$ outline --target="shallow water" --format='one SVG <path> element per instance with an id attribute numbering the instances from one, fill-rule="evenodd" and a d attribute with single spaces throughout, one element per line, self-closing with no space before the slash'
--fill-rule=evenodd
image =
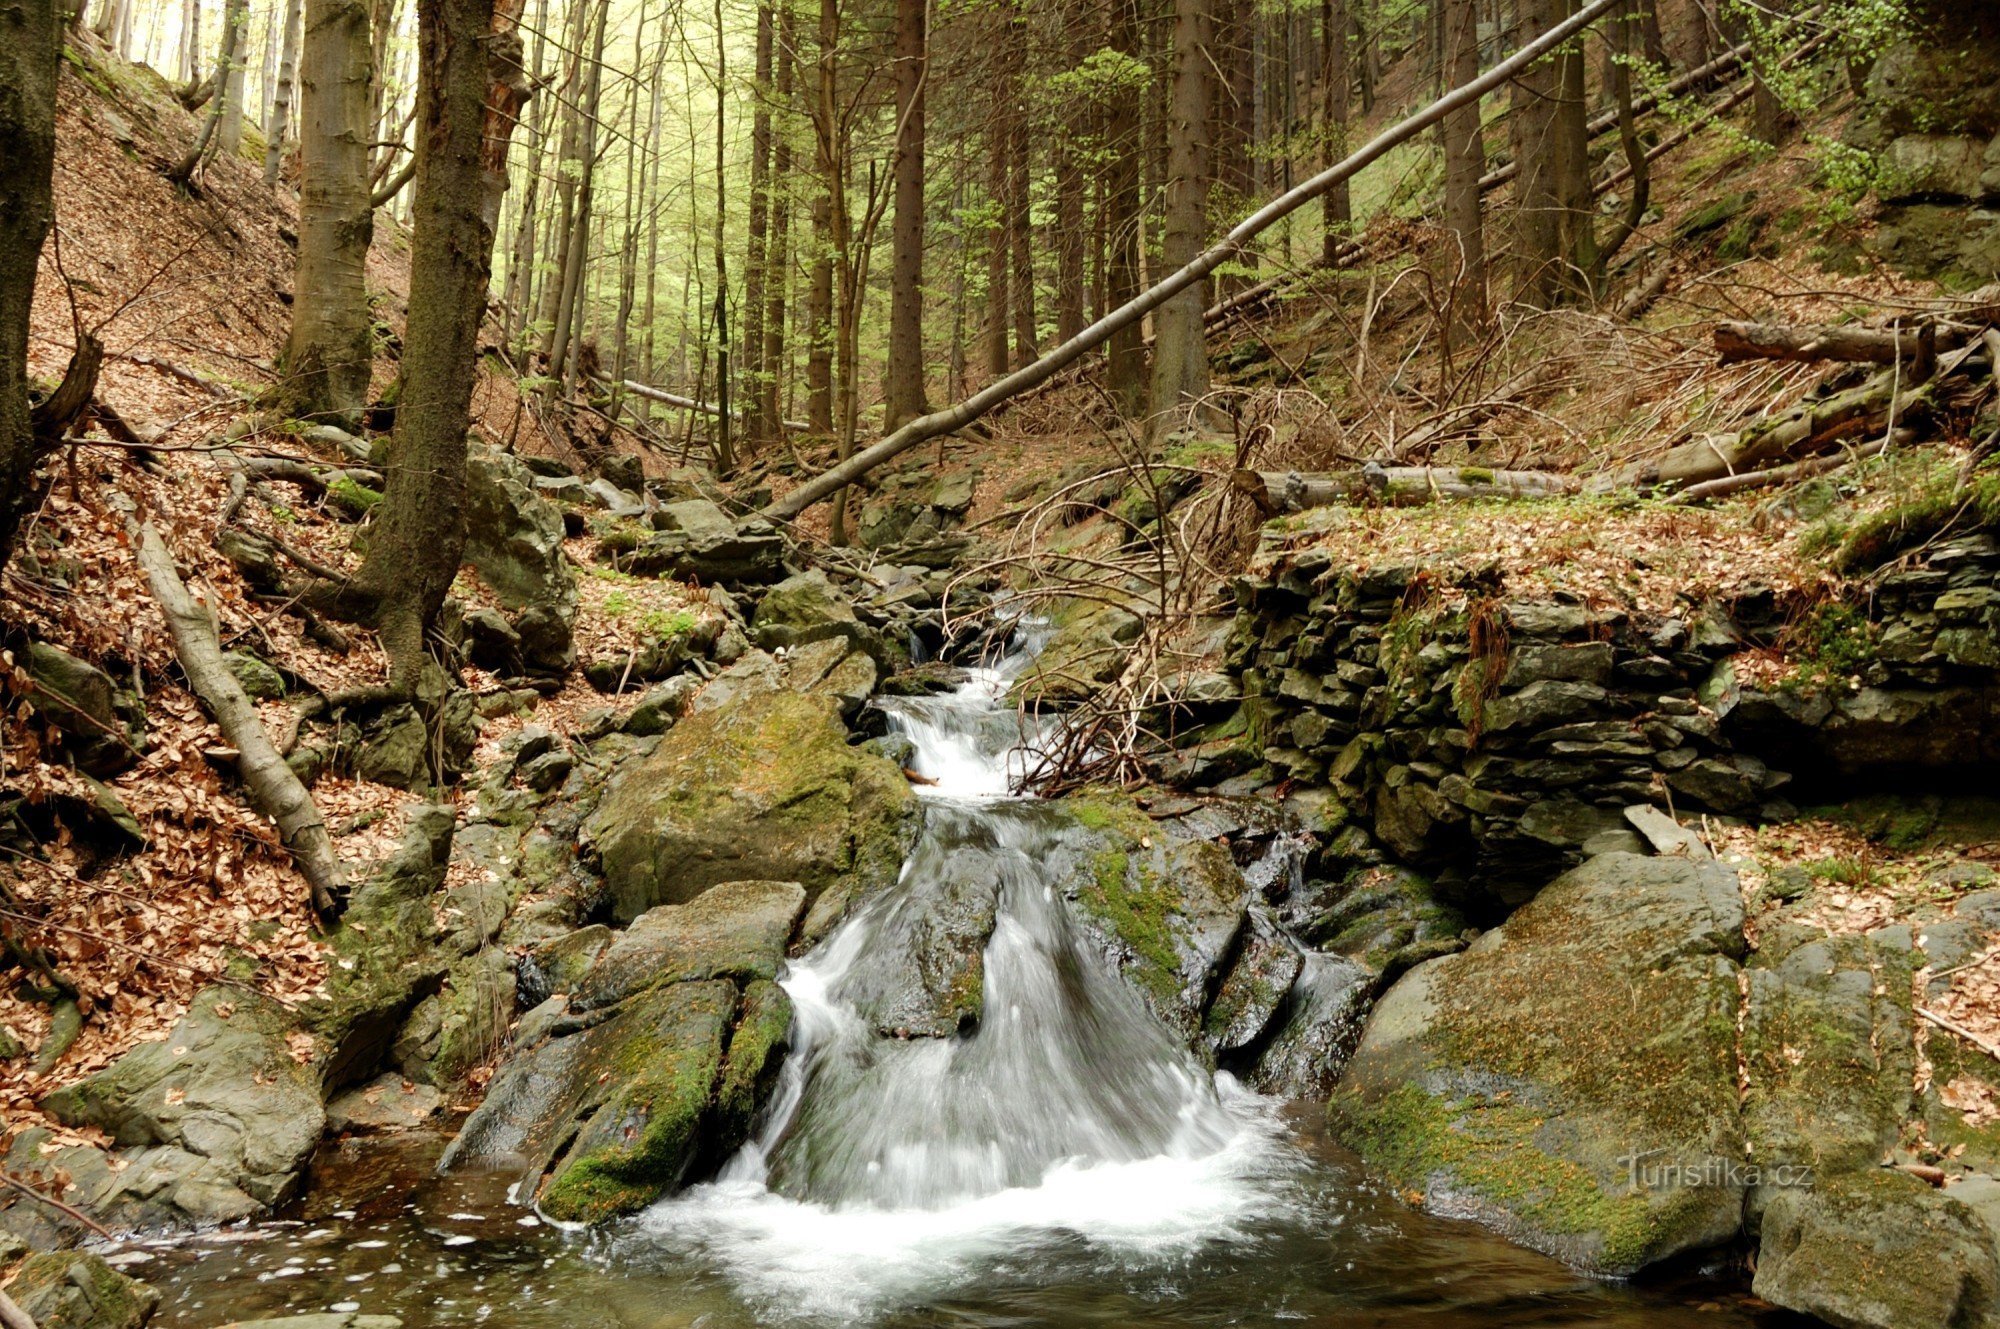
<path id="1" fill-rule="evenodd" d="M 1165 1211 L 1150 1231 L 1104 1232 L 1097 1221 L 1148 1180 L 1142 1175 L 1073 1176 L 1046 1199 L 1074 1205 L 1083 1232 L 1050 1225 L 1040 1200 L 1016 1214 L 1004 1200 L 976 1218 L 961 1213 L 943 1221 L 816 1219 L 784 1203 L 786 1218 L 766 1222 L 759 1198 L 705 1188 L 601 1234 L 562 1233 L 507 1203 L 502 1175 L 432 1176 L 443 1135 L 343 1142 L 324 1151 L 315 1167 L 314 1198 L 292 1219 L 179 1243 L 126 1248 L 145 1259 L 126 1270 L 153 1282 L 165 1295 L 156 1326 L 207 1329 L 235 1320 L 346 1309 L 401 1316 L 410 1329 L 497 1325 L 534 1329 L 747 1329 L 752 1326 L 1010 1329 L 1301 1324 L 1349 1329 L 1521 1329 L 1593 1325 L 1627 1329 L 1696 1325 L 1733 1329 L 1789 1323 L 1699 1275 L 1636 1286 L 1595 1282 L 1471 1226 L 1417 1215 L 1364 1178 L 1350 1157 L 1319 1134 L 1314 1105 L 1295 1105 L 1270 1121 L 1297 1161 L 1276 1202 L 1187 1237 Z"/>
<path id="2" fill-rule="evenodd" d="M 1052 806 L 1010 796 L 1022 735 L 1003 690 L 1027 657 L 1017 652 L 947 696 L 890 703 L 892 723 L 914 743 L 930 810 L 903 876 L 782 976 L 796 1012 L 785 1072 L 755 1138 L 712 1180 L 597 1232 L 558 1231 L 507 1200 L 509 1174 L 434 1175 L 442 1136 L 339 1143 L 321 1154 L 301 1212 L 290 1221 L 130 1252 L 166 1296 L 159 1323 L 177 1328 L 332 1309 L 399 1315 L 410 1329 L 463 1325 L 735 1328 L 739 1326 L 1205 1326 L 1277 1324 L 1400 1327 L 1753 1325 L 1755 1305 L 1697 1277 L 1639 1288 L 1593 1282 L 1470 1226 L 1422 1217 L 1383 1193 L 1322 1133 L 1320 1107 L 1265 1099 L 1206 1069 L 1164 1028 L 1089 942 L 1049 867 L 1076 846 Z M 978 1025 L 954 1038 L 884 1036 L 869 995 L 899 957 L 963 954 L 936 939 L 982 899 L 992 931 L 981 956 Z"/>

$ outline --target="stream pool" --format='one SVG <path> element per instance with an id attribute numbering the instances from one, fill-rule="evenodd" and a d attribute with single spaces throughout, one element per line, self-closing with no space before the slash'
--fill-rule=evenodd
<path id="1" fill-rule="evenodd" d="M 744 1240 L 743 1222 L 717 1222 L 740 1199 L 705 1188 L 596 1234 L 561 1232 L 508 1202 L 500 1174 L 434 1175 L 443 1133 L 331 1143 L 315 1162 L 308 1198 L 281 1220 L 180 1241 L 127 1246 L 118 1261 L 162 1290 L 161 1329 L 211 1329 L 234 1321 L 342 1310 L 401 1317 L 407 1329 L 487 1325 L 526 1329 L 736 1329 L 747 1326 L 959 1326 L 1000 1329 L 1297 1324 L 1362 1329 L 1606 1326 L 1628 1329 L 1697 1325 L 1728 1329 L 1795 1324 L 1698 1270 L 1637 1285 L 1594 1281 L 1469 1225 L 1420 1215 L 1367 1181 L 1346 1154 L 1319 1134 L 1317 1106 L 1300 1104 L 1272 1124 L 1297 1164 L 1277 1203 L 1189 1243 L 1157 1234 L 1108 1239 L 1097 1222 L 1090 1238 L 1038 1221 L 1012 1230 L 1001 1212 L 973 1234 L 963 1222 L 881 1231 L 856 1214 L 847 1239 L 826 1240 L 845 1215 L 805 1232 L 761 1229 L 771 1267 L 745 1265 L 761 1248 Z M 800 1258 L 801 1237 L 826 1242 L 818 1259 Z M 1073 1197 L 1096 1208 L 1087 1183 Z"/>

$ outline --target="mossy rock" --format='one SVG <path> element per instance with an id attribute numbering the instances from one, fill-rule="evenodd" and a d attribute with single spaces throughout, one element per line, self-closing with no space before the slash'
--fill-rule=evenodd
<path id="1" fill-rule="evenodd" d="M 714 1150 L 719 1155 L 731 1153 L 748 1140 L 756 1111 L 769 1098 L 787 1049 L 793 1009 L 789 996 L 774 981 L 758 980 L 747 985 L 715 1095 Z"/>
<path id="2" fill-rule="evenodd" d="M 1058 620 L 1055 633 L 1036 656 L 1031 668 L 1012 686 L 1015 697 L 1035 702 L 1068 703 L 1082 700 L 1116 676 L 1130 657 L 1130 647 L 1144 629 L 1138 616 L 1114 605 L 1082 603 Z"/>
<path id="3" fill-rule="evenodd" d="M 1155 821 L 1121 793 L 1098 789 L 1064 800 L 1056 809 L 1086 835 L 1078 837 L 1077 862 L 1055 865 L 1066 895 L 1100 935 L 1110 958 L 1162 1020 L 1190 1045 L 1201 1045 L 1208 1002 L 1221 980 L 1223 964 L 1244 925 L 1247 890 L 1227 848 L 1210 840 L 1183 838 Z"/>
<path id="4" fill-rule="evenodd" d="M 1554 883 L 1469 950 L 1417 966 L 1391 989 L 1372 1015 L 1330 1111 L 1336 1132 L 1407 1195 L 1438 1213 L 1481 1220 L 1519 1242 L 1594 1272 L 1625 1275 L 1678 1253 L 1727 1241 L 1741 1226 L 1743 1181 L 1701 1171 L 1744 1156 L 1735 1077 L 1736 959 L 1743 954 L 1742 909 L 1734 873 L 1713 864 L 1614 853 L 1598 856 Z M 1636 1167 L 1681 1168 L 1650 1184 Z"/>
<path id="5" fill-rule="evenodd" d="M 1757 1297 L 1850 1329 L 1956 1329 L 2000 1323 L 2000 1258 L 1996 1258 L 1993 1218 L 2000 1209 L 2000 1185 L 1982 1177 L 1941 1191 L 1914 1177 L 1891 1169 L 1869 1168 L 1779 1190 L 1764 1213 L 1753 1289 Z"/>
<path id="6" fill-rule="evenodd" d="M 589 1115 L 563 1161 L 541 1191 L 542 1209 L 559 1220 L 593 1222 L 640 1209 L 681 1182 L 700 1150 L 702 1122 L 712 1098 L 738 1000 L 735 985 L 725 982 L 674 984 L 638 999 L 606 1026 L 609 1036 L 590 1040 L 606 1054 L 585 1059 L 571 1075 L 586 1080 L 586 1098 L 602 1087 L 611 1090 Z"/>
<path id="7" fill-rule="evenodd" d="M 849 746 L 836 699 L 781 690 L 749 691 L 728 708 L 695 711 L 664 736 L 650 754 L 619 772 L 585 827 L 585 840 L 596 848 L 615 917 L 629 920 L 658 905 L 685 903 L 719 882 L 745 880 L 797 881 L 812 899 L 832 889 L 868 892 L 895 881 L 914 827 L 915 797 L 903 773 L 884 758 Z"/>
<path id="8" fill-rule="evenodd" d="M 139 1329 L 149 1320 L 160 1301 L 159 1293 L 147 1284 L 124 1276 L 98 1256 L 70 1250 L 31 1254 L 21 1264 L 7 1293 L 40 1329 Z"/>

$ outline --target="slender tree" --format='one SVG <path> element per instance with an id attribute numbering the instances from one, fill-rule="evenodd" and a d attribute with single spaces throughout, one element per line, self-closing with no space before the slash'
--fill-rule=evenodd
<path id="1" fill-rule="evenodd" d="M 267 140 L 264 174 L 265 184 L 275 186 L 278 182 L 288 138 L 293 131 L 292 116 L 302 37 L 303 0 L 285 0 L 281 49 L 271 101 L 272 111 L 266 131 Z"/>
<path id="2" fill-rule="evenodd" d="M 775 51 L 775 13 L 769 0 L 760 0 L 757 10 L 754 57 L 749 212 L 742 311 L 743 351 L 739 373 L 746 443 L 760 442 L 776 433 L 775 423 L 764 418 L 762 384 L 767 369 L 764 363 L 765 288 L 769 278 L 769 228 L 771 187 L 772 125 L 771 104 Z"/>
<path id="3" fill-rule="evenodd" d="M 1140 89 L 1121 77 L 1111 90 L 1104 111 L 1104 150 L 1106 157 L 1101 212 L 1105 259 L 1099 312 L 1126 304 L 1139 294 L 1142 226 L 1139 162 L 1142 155 Z M 1143 329 L 1137 322 L 1118 328 L 1107 341 L 1106 387 L 1126 416 L 1137 418 L 1145 413 L 1147 382 Z M 1136 61 L 1140 47 L 1141 14 L 1138 0 L 1108 0 L 1108 49 Z"/>
<path id="4" fill-rule="evenodd" d="M 0 568 L 8 561 L 20 518 L 28 504 L 38 452 L 29 406 L 26 362 L 30 312 L 40 253 L 53 217 L 52 183 L 55 143 L 55 106 L 63 27 L 57 0 L 14 0 L 0 6 Z"/>
<path id="5" fill-rule="evenodd" d="M 1445 220 L 1457 239 L 1460 279 L 1454 292 L 1452 330 L 1455 341 L 1464 342 L 1476 336 L 1486 319 L 1487 279 L 1479 184 L 1485 161 L 1480 105 L 1475 103 L 1446 117 L 1440 124 L 1445 173 Z M 1442 69 L 1445 86 L 1462 86 L 1476 80 L 1480 71 L 1476 0 L 1440 0 L 1443 49 Z"/>
<path id="6" fill-rule="evenodd" d="M 477 333 L 485 307 L 511 131 L 528 93 L 517 33 L 518 8 L 496 9 L 495 0 L 419 0 L 417 155 L 409 312 L 403 352 L 404 394 L 390 448 L 386 490 L 370 532 L 366 557 L 352 584 L 329 597 L 373 620 L 390 659 L 389 687 L 402 694 L 413 692 L 424 656 L 424 639 L 460 566 L 464 543 L 464 490 L 469 408 L 476 375 Z"/>
<path id="7" fill-rule="evenodd" d="M 1348 54 L 1348 0 L 1321 0 L 1322 41 L 1321 100 L 1322 130 L 1326 140 L 1325 161 L 1335 162 L 1346 156 L 1349 115 L 1350 72 Z M 1350 186 L 1342 179 L 1322 195 L 1323 262 L 1330 266 L 1337 260 L 1337 252 L 1351 226 L 1352 218 Z"/>
<path id="8" fill-rule="evenodd" d="M 1206 204 L 1210 175 L 1209 144 L 1212 99 L 1210 77 L 1210 0 L 1174 0 L 1173 73 L 1169 117 L 1169 155 L 1161 265 L 1171 272 L 1194 259 L 1204 248 L 1207 226 Z M 1151 417 L 1169 429 L 1182 411 L 1204 399 L 1209 389 L 1209 366 L 1203 326 L 1206 284 L 1199 281 L 1163 304 L 1155 315 L 1155 354 L 1152 378 Z"/>

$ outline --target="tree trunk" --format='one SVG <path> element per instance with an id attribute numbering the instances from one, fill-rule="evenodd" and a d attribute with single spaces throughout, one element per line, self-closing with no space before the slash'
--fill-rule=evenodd
<path id="1" fill-rule="evenodd" d="M 41 249 L 51 222 L 56 93 L 63 35 L 58 0 L 18 0 L 0 7 L 0 569 L 7 563 L 20 519 L 29 504 L 38 451 L 30 416 L 26 362 L 30 311 Z"/>
<path id="2" fill-rule="evenodd" d="M 834 279 L 830 232 L 832 215 L 831 183 L 823 180 L 819 191 L 814 198 L 811 213 L 814 253 L 806 308 L 807 360 L 806 365 L 807 417 L 815 432 L 831 437 L 833 433 L 832 367 L 833 363 L 833 289 Z"/>
<path id="3" fill-rule="evenodd" d="M 599 0 L 577 108 L 578 130 L 577 162 L 579 174 L 575 195 L 574 216 L 567 233 L 568 243 L 562 257 L 561 279 L 550 340 L 548 372 L 552 385 L 573 386 L 574 346 L 582 333 L 579 314 L 583 299 L 594 196 L 595 170 L 598 158 L 596 145 L 602 84 L 603 51 L 607 33 L 609 0 Z"/>
<path id="4" fill-rule="evenodd" d="M 409 311 L 402 362 L 405 387 L 390 448 L 387 481 L 354 588 L 370 609 L 390 661 L 390 685 L 402 693 L 413 690 L 424 655 L 424 639 L 459 569 L 464 543 L 464 491 L 469 408 L 475 380 L 478 331 L 485 305 L 511 129 L 528 94 L 515 27 L 519 9 L 496 10 L 495 0 L 420 0 L 418 107 Z"/>
<path id="5" fill-rule="evenodd" d="M 192 190 L 194 175 L 213 154 L 220 141 L 220 129 L 228 115 L 231 99 L 228 94 L 231 71 L 241 57 L 241 46 L 247 26 L 248 0 L 226 0 L 221 48 L 210 87 L 209 111 L 189 152 L 167 172 L 167 178 L 180 188 Z"/>
<path id="6" fill-rule="evenodd" d="M 1211 100 L 1209 66 L 1209 0 L 1175 0 L 1173 39 L 1173 75 L 1169 109 L 1169 158 L 1162 251 L 1163 266 L 1177 270 L 1201 253 L 1206 236 Z M 1205 283 L 1196 282 L 1163 304 L 1155 315 L 1155 357 L 1152 377 L 1151 418 L 1160 430 L 1176 429 L 1188 408 L 1197 406 L 1209 391 L 1209 367 L 1202 315 L 1207 303 Z"/>
<path id="7" fill-rule="evenodd" d="M 735 418 L 731 376 L 731 332 L 729 318 L 726 225 L 728 206 L 726 163 L 726 101 L 728 90 L 726 59 L 726 30 L 722 0 L 715 0 L 714 15 L 716 46 L 715 228 L 714 247 L 716 286 L 714 305 L 718 414 L 713 436 L 712 457 L 715 474 L 726 476 L 736 469 L 731 427 Z"/>
<path id="8" fill-rule="evenodd" d="M 242 0 L 239 4 L 225 6 L 225 22 L 229 29 L 225 36 L 225 47 L 230 55 L 217 84 L 223 98 L 222 111 L 217 130 L 217 150 L 223 156 L 236 155 L 241 145 L 247 72 L 249 61 L 249 0 Z"/>
<path id="9" fill-rule="evenodd" d="M 299 245 L 290 336 L 279 360 L 281 378 L 274 401 L 284 415 L 305 419 L 326 419 L 353 428 L 367 402 L 373 352 L 372 322 L 367 299 L 365 263 L 372 237 L 373 214 L 368 183 L 370 47 L 365 0 L 305 0 L 300 75 L 301 107 L 300 121 L 301 175 Z"/>
<path id="10" fill-rule="evenodd" d="M 1010 121 L 1009 182 L 1007 201 L 1007 229 L 1012 260 L 1011 294 L 1015 337 L 1013 367 L 1021 367 L 1037 358 L 1038 335 L 1034 268 L 1033 264 L 1030 183 L 1030 150 L 1028 116 L 1019 101 L 1019 85 L 1017 80 L 1015 109 Z M 1014 41 L 1023 45 L 1028 39 L 1024 24 L 1014 23 Z"/>
<path id="11" fill-rule="evenodd" d="M 1466 345 L 1477 338 L 1486 321 L 1487 299 L 1486 263 L 1479 184 L 1485 165 L 1480 105 L 1475 104 L 1445 119 L 1440 126 L 1444 159 L 1445 221 L 1457 238 L 1459 278 L 1453 291 L 1451 329 L 1454 341 Z M 1446 86 L 1461 86 L 1478 78 L 1480 62 L 1478 42 L 1476 0 L 1442 0 L 1443 76 Z"/>
<path id="12" fill-rule="evenodd" d="M 1143 217 L 1139 175 L 1141 117 L 1137 89 L 1121 86 L 1113 91 L 1106 109 L 1105 150 L 1108 159 L 1103 175 L 1106 258 L 1102 300 L 1108 308 L 1118 308 L 1138 296 Z M 1118 328 L 1106 345 L 1106 390 L 1129 419 L 1143 416 L 1146 406 L 1147 374 L 1142 325 Z M 1141 17 L 1137 0 L 1109 0 L 1109 47 L 1120 54 L 1138 58 Z"/>
<path id="13" fill-rule="evenodd" d="M 791 273 L 790 233 L 792 209 L 791 189 L 793 150 L 790 131 L 776 132 L 773 153 L 773 193 L 767 267 L 763 362 L 767 371 L 759 387 L 759 414 L 764 420 L 775 423 L 783 416 L 780 407 L 781 384 L 787 366 L 786 323 Z M 796 21 L 793 5 L 787 0 L 780 15 L 776 59 L 776 105 L 789 111 L 793 101 L 796 61 Z"/>
<path id="14" fill-rule="evenodd" d="M 263 178 L 267 186 L 274 186 L 279 182 L 286 141 L 292 130 L 291 120 L 299 65 L 303 12 L 303 0 L 285 0 L 281 52 L 272 100 L 272 113 L 267 130 L 267 144 Z"/>
<path id="15" fill-rule="evenodd" d="M 1085 253 L 1088 233 L 1085 228 L 1085 178 L 1082 157 L 1070 134 L 1058 135 L 1053 145 L 1056 181 L 1056 265 L 1055 288 L 1057 341 L 1066 341 L 1077 334 L 1084 325 L 1085 295 Z M 1076 69 L 1090 54 L 1083 6 L 1075 3 L 1065 7 L 1066 22 L 1070 35 L 1069 66 Z"/>
<path id="16" fill-rule="evenodd" d="M 1323 46 L 1322 90 L 1322 130 L 1326 137 L 1325 161 L 1332 164 L 1346 156 L 1349 117 L 1348 0 L 1322 0 L 1321 9 Z M 1323 244 L 1322 263 L 1330 267 L 1336 263 L 1338 250 L 1348 234 L 1352 221 L 1350 186 L 1344 180 L 1329 189 L 1322 199 Z"/>
<path id="17" fill-rule="evenodd" d="M 1007 46 L 1011 35 L 1002 19 L 996 18 L 995 35 L 994 75 L 987 129 L 988 154 L 987 295 L 987 365 L 990 378 L 999 378 L 1009 371 L 1009 336 L 1011 320 L 1011 265 L 1009 228 L 1013 179 L 1009 159 L 1014 140 L 1011 121 L 1015 111 L 1013 57 Z"/>
<path id="18" fill-rule="evenodd" d="M 769 271 L 769 218 L 771 187 L 772 126 L 770 103 L 772 92 L 775 31 L 775 16 L 769 0 L 761 0 L 756 11 L 749 216 L 742 311 L 743 351 L 739 372 L 746 446 L 776 436 L 775 424 L 763 415 L 764 344 L 765 288 Z"/>
<path id="19" fill-rule="evenodd" d="M 925 89 L 928 59 L 927 0 L 897 0 L 895 57 L 897 138 L 894 184 L 889 332 L 884 392 L 885 427 L 891 429 L 928 411 L 922 327 L 925 232 Z"/>

